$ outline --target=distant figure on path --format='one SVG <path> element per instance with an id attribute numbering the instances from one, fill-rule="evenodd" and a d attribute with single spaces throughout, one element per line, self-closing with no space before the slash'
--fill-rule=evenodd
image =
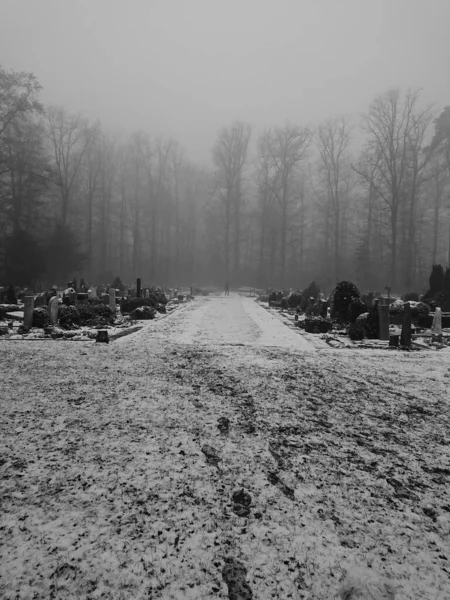
<path id="1" fill-rule="evenodd" d="M 230 287 L 228 279 L 227 279 L 225 283 L 225 295 L 228 296 L 229 294 Z"/>

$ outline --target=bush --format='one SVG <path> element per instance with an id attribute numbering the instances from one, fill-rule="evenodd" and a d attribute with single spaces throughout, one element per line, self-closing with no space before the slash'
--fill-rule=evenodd
<path id="1" fill-rule="evenodd" d="M 46 308 L 42 307 L 38 307 L 33 309 L 33 316 L 32 325 L 33 327 L 42 328 L 46 327 L 50 321 L 50 317 L 48 312 Z"/>
<path id="2" fill-rule="evenodd" d="M 115 276 L 114 280 L 111 287 L 114 289 L 118 289 L 118 290 L 122 291 L 126 288 L 125 287 L 121 280 L 119 276 Z"/>
<path id="3" fill-rule="evenodd" d="M 369 339 L 379 339 L 379 324 L 378 305 L 378 301 L 374 306 L 372 306 L 367 315 L 364 326 L 365 336 Z"/>
<path id="4" fill-rule="evenodd" d="M 155 308 L 148 306 L 140 306 L 135 309 L 130 315 L 133 320 L 150 320 L 155 318 L 156 312 Z"/>
<path id="5" fill-rule="evenodd" d="M 80 324 L 84 325 L 95 317 L 95 308 L 89 303 L 83 303 L 79 304 L 77 308 L 80 316 Z M 104 305 L 100 303 L 103 308 Z"/>
<path id="6" fill-rule="evenodd" d="M 302 294 L 297 292 L 294 292 L 289 295 L 288 300 L 289 307 L 294 308 L 295 308 L 301 305 L 302 299 Z"/>
<path id="7" fill-rule="evenodd" d="M 332 311 L 332 316 L 342 320 L 343 321 L 347 321 L 349 308 L 351 302 L 360 298 L 360 293 L 353 283 L 346 281 L 340 281 L 337 285 L 333 292 L 331 297 Z"/>
<path id="8" fill-rule="evenodd" d="M 427 303 L 421 302 L 417 302 L 409 301 L 408 303 L 411 307 L 411 318 L 417 320 L 419 317 L 428 315 L 430 311 L 430 307 Z M 404 314 L 405 306 L 406 302 L 396 301 L 390 306 L 389 311 L 390 315 L 398 315 L 402 316 Z"/>
<path id="9" fill-rule="evenodd" d="M 320 289 L 315 282 L 316 281 L 312 281 L 309 285 L 303 292 L 303 294 L 302 294 L 304 298 L 308 299 L 312 297 L 316 300 L 318 299 L 320 293 Z"/>
<path id="10" fill-rule="evenodd" d="M 365 335 L 364 327 L 360 324 L 354 322 L 349 325 L 348 330 L 348 334 L 351 340 L 363 340 Z"/>
<path id="11" fill-rule="evenodd" d="M 412 301 L 417 302 L 419 301 L 420 296 L 418 292 L 409 292 L 404 295 L 402 299 L 403 299 L 404 302 Z"/>
<path id="12" fill-rule="evenodd" d="M 330 320 L 324 319 L 321 317 L 307 317 L 304 321 L 304 328 L 306 332 L 313 333 L 326 333 L 332 329 L 332 323 Z"/>
<path id="13" fill-rule="evenodd" d="M 348 310 L 348 318 L 351 323 L 355 323 L 358 317 L 362 314 L 367 313 L 369 307 L 360 299 L 353 299 L 350 303 Z"/>
<path id="14" fill-rule="evenodd" d="M 18 299 L 13 286 L 11 285 L 10 285 L 7 290 L 4 294 L 3 301 L 5 304 L 16 305 L 17 305 Z"/>
<path id="15" fill-rule="evenodd" d="M 94 317 L 101 317 L 106 321 L 112 323 L 114 322 L 115 316 L 112 309 L 108 306 L 101 303 L 100 304 L 93 306 L 93 311 Z"/>
<path id="16" fill-rule="evenodd" d="M 89 304 L 90 305 L 92 306 L 103 305 L 103 303 L 101 299 L 97 297 L 95 297 L 88 300 Z"/>
<path id="17" fill-rule="evenodd" d="M 289 307 L 289 303 L 287 298 L 285 297 L 283 297 L 280 303 L 281 308 L 284 309 L 288 309 Z"/>
<path id="18" fill-rule="evenodd" d="M 120 308 L 122 313 L 132 313 L 136 308 L 146 306 L 154 306 L 154 302 L 152 298 L 144 299 L 146 298 L 122 298 L 120 302 Z"/>
<path id="19" fill-rule="evenodd" d="M 62 305 L 58 307 L 58 320 L 61 327 L 67 329 L 75 325 L 80 325 L 80 315 L 78 309 L 74 306 Z"/>
<path id="20" fill-rule="evenodd" d="M 6 315 L 7 311 L 5 307 L 0 306 L 0 321 L 6 319 Z"/>

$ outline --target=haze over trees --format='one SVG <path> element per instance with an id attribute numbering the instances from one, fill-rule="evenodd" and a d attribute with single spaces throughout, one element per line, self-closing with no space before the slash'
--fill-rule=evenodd
<path id="1" fill-rule="evenodd" d="M 0 283 L 31 286 L 61 284 L 76 275 L 90 282 L 110 283 L 117 274 L 127 283 L 140 276 L 148 285 L 222 284 L 228 277 L 233 284 L 303 288 L 314 278 L 326 290 L 342 279 L 352 280 L 362 289 L 383 289 L 386 284 L 399 292 L 424 289 L 432 263 L 450 263 L 450 106 L 439 113 L 422 103 L 419 90 L 388 90 L 375 97 L 369 106 L 361 106 L 361 121 L 352 123 L 337 115 L 314 127 L 308 121 L 308 115 L 299 115 L 298 123 L 285 123 L 281 114 L 279 125 L 258 132 L 240 120 L 223 124 L 211 149 L 212 167 L 193 164 L 177 140 L 138 130 L 121 137 L 79 114 L 72 114 L 63 107 L 44 106 L 39 102 L 41 88 L 34 74 L 0 70 Z M 358 152 L 352 151 L 355 131 L 363 131 L 364 143 Z"/>

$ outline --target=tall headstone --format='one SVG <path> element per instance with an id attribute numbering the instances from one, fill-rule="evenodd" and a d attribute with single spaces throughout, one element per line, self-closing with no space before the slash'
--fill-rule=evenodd
<path id="1" fill-rule="evenodd" d="M 147 300 L 150 296 L 150 291 L 149 289 L 145 289 L 145 297 Z"/>
<path id="2" fill-rule="evenodd" d="M 379 340 L 389 341 L 389 305 L 383 301 L 385 299 L 381 299 L 381 301 L 378 305 L 379 321 Z"/>
<path id="3" fill-rule="evenodd" d="M 25 296 L 24 301 L 24 320 L 23 324 L 28 329 L 32 327 L 33 319 L 34 300 L 34 296 L 30 295 L 29 296 Z"/>
<path id="4" fill-rule="evenodd" d="M 49 311 L 50 321 L 52 324 L 56 324 L 58 320 L 58 313 L 59 301 L 58 296 L 53 296 L 49 301 L 48 305 Z"/>
<path id="5" fill-rule="evenodd" d="M 433 342 L 434 341 L 442 342 L 442 311 L 440 307 L 436 307 L 431 328 Z"/>
<path id="6" fill-rule="evenodd" d="M 91 301 L 94 297 L 94 293 L 92 288 L 89 288 L 87 292 L 88 296 L 88 297 Z"/>
<path id="7" fill-rule="evenodd" d="M 411 348 L 411 306 L 407 301 L 404 305 L 404 309 L 403 320 L 401 335 L 400 342 L 401 346 Z"/>
<path id="8" fill-rule="evenodd" d="M 141 297 L 141 279 L 139 278 L 137 278 L 136 289 L 136 297 L 139 298 Z"/>
<path id="9" fill-rule="evenodd" d="M 113 312 L 114 314 L 116 311 L 116 298 L 115 294 L 116 294 L 115 290 L 112 286 L 109 290 L 109 305 L 111 309 Z"/>

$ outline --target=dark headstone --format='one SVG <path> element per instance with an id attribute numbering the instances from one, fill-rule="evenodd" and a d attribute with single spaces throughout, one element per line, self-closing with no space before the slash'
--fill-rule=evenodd
<path id="1" fill-rule="evenodd" d="M 404 306 L 403 324 L 401 334 L 401 346 L 409 348 L 411 347 L 411 305 L 407 302 Z"/>
<path id="2" fill-rule="evenodd" d="M 141 297 L 141 279 L 139 278 L 137 278 L 136 291 L 136 297 L 139 298 Z"/>
<path id="3" fill-rule="evenodd" d="M 107 330 L 98 330 L 96 338 L 96 342 L 101 343 L 109 343 L 109 335 Z"/>

